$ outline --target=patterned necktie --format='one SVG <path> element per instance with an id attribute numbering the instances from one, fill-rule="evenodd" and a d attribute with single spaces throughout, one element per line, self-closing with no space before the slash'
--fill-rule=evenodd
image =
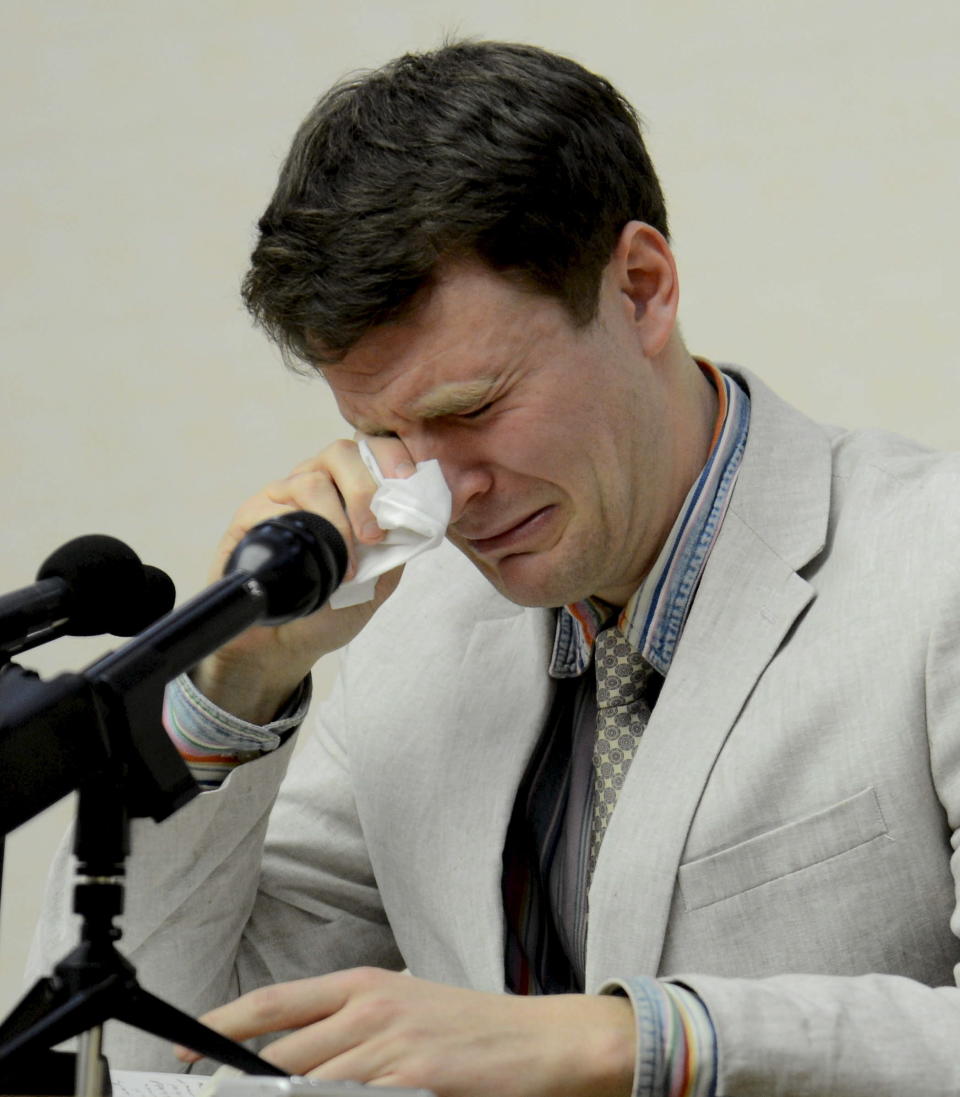
<path id="1" fill-rule="evenodd" d="M 640 738 L 648 723 L 655 698 L 655 688 L 660 679 L 653 667 L 629 643 L 617 627 L 609 627 L 597 636 L 594 656 L 596 676 L 597 727 L 593 754 L 594 798 L 589 865 L 591 878 L 601 843 Z"/>

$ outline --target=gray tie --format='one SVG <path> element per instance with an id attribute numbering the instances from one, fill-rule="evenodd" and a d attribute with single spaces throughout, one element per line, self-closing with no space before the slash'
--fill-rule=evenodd
<path id="1" fill-rule="evenodd" d="M 589 866 L 591 879 L 601 843 L 640 738 L 650 718 L 652 700 L 648 703 L 647 694 L 652 692 L 654 669 L 628 642 L 617 627 L 609 627 L 597 636 L 594 656 L 596 676 L 597 726 L 593 756 L 594 798 Z"/>

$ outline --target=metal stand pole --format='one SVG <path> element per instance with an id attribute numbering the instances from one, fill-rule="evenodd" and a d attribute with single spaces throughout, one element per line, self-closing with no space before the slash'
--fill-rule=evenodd
<path id="1" fill-rule="evenodd" d="M 103 1062 L 101 1058 L 103 1029 L 101 1025 L 95 1025 L 80 1036 L 77 1054 L 75 1091 L 76 1097 L 100 1097 L 105 1091 L 103 1072 Z"/>

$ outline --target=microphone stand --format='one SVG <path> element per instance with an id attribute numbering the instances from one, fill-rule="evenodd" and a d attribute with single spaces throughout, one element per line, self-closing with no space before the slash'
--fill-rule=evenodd
<path id="1" fill-rule="evenodd" d="M 151 817 L 160 823 L 199 792 L 186 766 L 161 727 L 163 689 L 167 682 L 253 623 L 276 624 L 311 612 L 324 603 L 346 571 L 347 551 L 340 534 L 325 520 L 310 513 L 294 512 L 254 526 L 233 552 L 223 579 L 78 675 L 66 673 L 47 683 L 14 664 L 0 675 L 0 710 L 0 833 L 6 833 L 75 787 L 80 791 L 74 852 L 79 863 L 73 905 L 82 920 L 80 944 L 28 992 L 0 1028 L 0 1074 L 37 1049 L 48 1048 L 85 1030 L 77 1063 L 76 1092 L 81 1097 L 100 1097 L 104 1087 L 100 1050 L 103 1022 L 114 1018 L 247 1072 L 285 1077 L 284 1072 L 140 988 L 133 967 L 114 947 L 121 931 L 112 922 L 123 910 L 123 887 L 131 817 Z"/>
<path id="2" fill-rule="evenodd" d="M 283 1076 L 284 1072 L 238 1044 L 217 1033 L 140 987 L 134 968 L 115 947 L 122 933 L 113 920 L 122 913 L 130 816 L 153 815 L 159 822 L 195 795 L 198 789 L 160 726 L 163 681 L 148 674 L 137 683 L 111 681 L 111 674 L 63 675 L 47 683 L 13 665 L 0 678 L 12 701 L 0 718 L 0 760 L 17 762 L 32 741 L 33 755 L 21 764 L 29 779 L 37 774 L 36 728 L 43 741 L 42 757 L 56 753 L 58 741 L 70 735 L 69 765 L 85 759 L 80 785 L 74 850 L 77 860 L 73 910 L 82 917 L 79 944 L 27 992 L 0 1027 L 0 1076 L 5 1092 L 31 1092 L 28 1088 L 7 1089 L 7 1080 L 27 1078 L 40 1053 L 82 1032 L 76 1064 L 75 1093 L 80 1097 L 98 1097 L 107 1091 L 101 1048 L 103 1022 L 116 1019 L 249 1073 Z M 158 777 L 136 748 L 150 741 L 150 750 L 161 771 Z M 16 825 L 25 811 L 21 805 L 11 805 L 9 821 Z M 51 1085 L 34 1092 L 64 1092 Z M 59 783 L 49 796 L 62 795 Z M 95 666 L 106 667 L 109 657 Z"/>
<path id="3" fill-rule="evenodd" d="M 125 860 L 129 820 L 123 805 L 122 790 L 104 774 L 80 788 L 75 849 L 77 864 L 74 893 L 74 910 L 82 918 L 78 945 L 56 965 L 51 976 L 37 981 L 0 1028 L 0 1072 L 24 1062 L 32 1055 L 81 1033 L 76 1066 L 75 1092 L 82 1097 L 100 1097 L 105 1091 L 101 1053 L 102 1023 L 113 1018 L 250 1073 L 278 1075 L 285 1073 L 143 989 L 137 981 L 135 969 L 115 947 L 122 931 L 112 922 L 123 910 Z"/>

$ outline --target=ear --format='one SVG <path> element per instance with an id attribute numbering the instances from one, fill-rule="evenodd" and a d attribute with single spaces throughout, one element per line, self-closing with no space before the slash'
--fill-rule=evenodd
<path id="1" fill-rule="evenodd" d="M 645 357 L 652 358 L 663 350 L 675 328 L 679 298 L 679 285 L 676 264 L 668 242 L 658 230 L 643 222 L 631 221 L 624 226 L 610 260 L 608 274 L 613 278 L 628 320 L 635 326 Z"/>

